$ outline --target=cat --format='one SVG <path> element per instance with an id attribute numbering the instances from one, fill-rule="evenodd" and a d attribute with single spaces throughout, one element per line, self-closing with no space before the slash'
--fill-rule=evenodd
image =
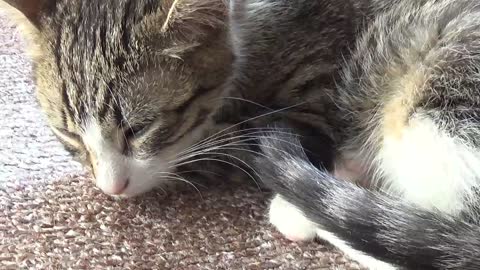
<path id="1" fill-rule="evenodd" d="M 53 132 L 74 157 L 91 170 L 96 186 L 105 193 L 120 198 L 137 196 L 159 185 L 165 185 L 173 180 L 186 182 L 190 172 L 200 172 L 201 176 L 219 179 L 255 179 L 255 173 L 247 163 L 258 151 L 257 136 L 271 125 L 287 123 L 303 136 L 304 148 L 312 150 L 309 157 L 317 163 L 326 163 L 330 143 L 312 145 L 312 139 L 321 137 L 312 126 L 323 124 L 321 114 L 309 112 L 307 105 L 297 105 L 298 98 L 287 96 L 276 90 L 263 91 L 261 96 L 239 87 L 239 77 L 232 74 L 239 64 L 230 31 L 229 2 L 222 0 L 107 0 L 99 1 L 63 0 L 1 0 L 0 5 L 21 28 L 28 45 L 28 51 L 33 60 L 35 81 L 39 103 Z M 336 62 L 329 58 L 319 71 L 325 78 L 323 83 L 331 87 L 333 81 L 328 75 L 335 70 Z M 333 38 L 341 44 L 345 34 L 340 34 Z"/>
<path id="2" fill-rule="evenodd" d="M 312 16 L 310 12 L 321 6 L 337 6 L 339 1 L 246 0 L 234 2 L 234 17 L 239 21 L 231 28 L 238 41 L 235 45 L 243 58 L 239 60 L 248 74 L 246 83 L 252 93 L 262 93 L 265 89 L 278 88 L 295 93 L 296 89 L 285 81 L 308 81 L 308 70 L 321 66 L 314 53 L 309 54 L 312 43 L 330 42 L 329 36 L 321 36 L 321 29 L 330 32 L 329 26 L 342 18 L 357 17 L 352 33 L 352 44 L 339 63 L 340 73 L 333 88 L 321 88 L 306 82 L 301 89 L 321 98 L 304 100 L 324 114 L 324 133 L 333 143 L 334 161 L 331 167 L 319 166 L 309 160 L 298 141 L 299 136 L 279 132 L 267 133 L 260 142 L 263 155 L 257 157 L 255 167 L 262 181 L 277 193 L 271 202 L 269 216 L 271 223 L 289 239 L 300 241 L 319 237 L 331 243 L 365 266 L 374 269 L 480 269 L 479 215 L 480 159 L 480 118 L 480 2 L 467 0 L 381 0 L 342 2 L 345 8 L 325 9 L 323 17 Z M 283 65 L 298 72 L 287 73 L 277 72 Z M 325 54 L 335 55 L 336 51 L 326 46 Z M 342 52 L 342 43 L 338 43 L 338 50 Z M 269 77 L 262 70 L 270 70 Z M 316 141 L 323 145 L 323 137 Z"/>
<path id="3" fill-rule="evenodd" d="M 226 4 L 221 0 L 194 0 L 172 1 L 146 0 L 110 0 L 104 1 L 52 0 L 33 1 L 28 0 L 4 1 L 1 6 L 20 27 L 28 45 L 28 51 L 33 60 L 35 81 L 39 103 L 53 132 L 70 152 L 87 167 L 91 169 L 97 186 L 105 193 L 116 196 L 131 197 L 148 191 L 158 184 L 159 180 L 180 179 L 171 169 L 177 164 L 184 163 L 189 152 L 187 148 L 200 141 L 215 124 L 209 116 L 219 102 L 223 83 L 229 75 L 233 58 L 228 40 Z"/>

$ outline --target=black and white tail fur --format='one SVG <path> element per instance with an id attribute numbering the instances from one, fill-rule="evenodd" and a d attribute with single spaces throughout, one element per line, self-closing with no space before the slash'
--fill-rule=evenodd
<path id="1" fill-rule="evenodd" d="M 257 162 L 257 169 L 264 181 L 278 193 L 270 206 L 270 221 L 286 236 L 295 240 L 304 240 L 318 236 L 330 242 L 364 265 L 374 269 L 480 269 L 479 213 L 480 163 L 480 2 L 471 0 L 238 0 L 234 1 L 233 31 L 238 60 L 247 72 L 248 87 L 261 92 L 268 88 L 281 89 L 286 96 L 296 97 L 300 93 L 309 93 L 305 101 L 311 103 L 312 108 L 323 107 L 325 118 L 324 133 L 330 135 L 336 149 L 333 169 L 323 171 L 310 164 L 293 138 L 270 134 L 262 141 L 265 156 Z M 331 27 L 338 21 L 345 22 L 336 27 L 351 27 L 356 40 L 345 46 L 339 46 L 345 61 L 338 59 L 340 72 L 335 89 L 321 88 L 313 72 L 303 84 L 289 84 L 298 81 L 296 76 L 323 66 L 327 57 L 318 54 L 295 62 L 299 53 L 313 47 L 307 41 L 325 42 L 329 51 L 335 33 L 348 33 Z M 293 71 L 287 74 L 276 72 L 286 65 Z M 322 97 L 326 92 L 330 99 L 315 99 L 315 93 Z M 273 77 L 280 84 L 269 84 Z M 323 73 L 322 80 L 329 79 Z M 267 56 L 274 60 L 265 61 Z"/>
<path id="2" fill-rule="evenodd" d="M 305 236 L 309 233 L 314 233 L 335 245 L 360 262 L 374 269 L 396 269 L 395 267 L 411 269 L 480 269 L 480 236 L 479 238 L 480 226 L 452 216 L 446 215 L 438 211 L 429 211 L 395 197 L 372 191 L 358 186 L 350 182 L 336 179 L 329 173 L 318 169 L 309 162 L 302 148 L 297 146 L 297 138 L 271 135 L 262 140 L 263 151 L 269 158 L 258 159 L 258 166 L 262 172 L 262 181 L 280 195 L 274 201 L 272 207 L 280 207 L 285 219 L 292 219 L 297 228 L 287 228 L 286 231 L 296 231 L 300 225 L 301 232 L 293 232 Z M 367 254 L 376 258 L 384 263 L 369 258 Z M 270 211 L 279 211 L 277 208 Z"/>

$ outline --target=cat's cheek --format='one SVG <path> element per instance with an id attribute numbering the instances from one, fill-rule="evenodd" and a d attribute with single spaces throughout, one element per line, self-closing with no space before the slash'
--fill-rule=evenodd
<path id="1" fill-rule="evenodd" d="M 316 235 L 317 226 L 313 223 L 308 220 L 297 208 L 285 200 L 279 195 L 275 195 L 274 199 L 271 202 L 269 210 L 269 219 L 270 223 L 276 227 L 286 238 L 292 241 L 298 242 L 303 241 L 308 241 L 314 239 Z"/>

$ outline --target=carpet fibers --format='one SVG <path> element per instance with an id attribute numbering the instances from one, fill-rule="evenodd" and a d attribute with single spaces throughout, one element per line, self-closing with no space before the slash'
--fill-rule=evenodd
<path id="1" fill-rule="evenodd" d="M 48 129 L 34 98 L 34 88 L 30 78 L 31 66 L 23 51 L 23 44 L 14 27 L 0 13 L 0 269 L 359 269 L 358 265 L 348 260 L 340 253 L 319 243 L 292 243 L 286 240 L 268 224 L 265 217 L 268 195 L 252 187 L 238 186 L 226 186 L 199 190 L 201 194 L 191 190 L 181 190 L 165 194 L 160 191 L 152 192 L 141 197 L 127 200 L 115 200 L 99 192 L 76 164 L 72 163 Z"/>

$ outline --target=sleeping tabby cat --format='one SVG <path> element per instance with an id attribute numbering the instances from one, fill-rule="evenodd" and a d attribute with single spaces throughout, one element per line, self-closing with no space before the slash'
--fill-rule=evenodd
<path id="1" fill-rule="evenodd" d="M 334 143 L 335 155 L 333 169 L 318 169 L 308 160 L 294 135 L 269 132 L 262 141 L 265 156 L 257 159 L 257 171 L 261 173 L 263 182 L 278 192 L 270 207 L 270 221 L 290 239 L 305 240 L 318 236 L 332 243 L 371 269 L 480 269 L 480 228 L 479 224 L 480 148 L 480 2 L 469 0 L 372 0 L 355 3 L 363 12 L 355 34 L 357 40 L 343 63 L 336 87 L 326 93 L 331 99 L 309 100 L 312 107 L 329 108 L 325 117 L 325 132 Z M 312 44 L 298 38 L 302 35 L 315 41 L 321 28 L 329 32 L 329 22 L 312 15 L 312 9 L 336 4 L 333 0 L 314 1 L 288 0 L 238 0 L 234 6 L 234 30 L 239 41 L 237 47 L 243 57 L 240 61 L 249 73 L 251 92 L 260 92 L 270 88 L 280 88 L 294 93 L 296 88 L 278 81 L 286 80 L 277 76 L 288 76 L 288 81 L 295 81 L 298 74 L 303 74 L 315 66 L 322 66 L 315 57 L 308 55 L 297 61 L 288 58 L 300 48 L 311 48 Z M 277 73 L 276 81 L 265 80 L 265 74 L 256 70 L 271 69 L 271 63 L 298 71 L 286 74 Z M 338 18 L 351 17 L 354 9 L 325 10 L 324 18 Z M 305 82 L 302 91 L 310 91 L 313 96 L 324 96 L 326 90 Z M 295 15 L 295 20 L 282 20 Z"/>
<path id="2" fill-rule="evenodd" d="M 249 153 L 259 150 L 253 145 L 257 136 L 272 124 L 287 125 L 299 134 L 310 161 L 330 169 L 331 175 L 307 162 L 295 139 L 285 130 L 272 131 L 263 141 L 263 150 L 268 156 L 255 171 L 264 173 L 263 180 L 280 193 L 271 204 L 271 221 L 291 238 L 309 238 L 317 234 L 338 246 L 365 264 L 377 263 L 378 270 L 404 266 L 416 269 L 477 269 L 480 264 L 475 254 L 480 248 L 476 218 L 479 156 L 478 145 L 477 85 L 479 76 L 479 4 L 470 0 L 376 0 L 355 1 L 309 0 L 237 0 L 231 2 L 233 43 L 229 39 L 226 2 L 219 0 L 114 0 L 92 1 L 70 0 L 8 0 L 0 6 L 11 11 L 15 6 L 17 18 L 30 42 L 40 103 L 54 132 L 64 144 L 92 169 L 98 186 L 107 193 L 123 196 L 137 195 L 160 183 L 179 177 L 174 172 L 185 166 L 198 164 L 198 160 L 245 165 Z M 328 159 L 331 144 L 335 146 L 335 162 L 332 167 Z M 338 178 L 353 181 L 383 192 L 370 191 Z M 237 58 L 233 66 L 233 77 L 226 81 L 232 70 L 233 54 Z M 373 255 L 383 262 L 374 261 L 365 254 Z"/>
<path id="3" fill-rule="evenodd" d="M 308 105 L 298 103 L 302 94 L 301 89 L 288 95 L 274 89 L 260 93 L 248 93 L 248 88 L 238 88 L 238 77 L 226 82 L 232 70 L 233 54 L 228 28 L 228 3 L 223 0 L 110 0 L 95 1 L 74 0 L 0 0 L 1 9 L 8 11 L 23 29 L 33 60 L 38 99 L 53 131 L 63 144 L 94 173 L 96 185 L 107 194 L 125 197 L 137 195 L 172 180 L 184 181 L 184 173 L 201 170 L 221 174 L 230 173 L 232 165 L 239 172 L 251 176 L 255 175 L 246 162 L 259 149 L 255 145 L 256 138 L 271 124 L 282 122 L 295 127 L 303 136 L 303 142 L 308 149 L 311 138 L 321 137 L 313 127 L 323 124 L 322 115 L 308 111 Z M 313 49 L 315 58 L 326 57 L 321 69 L 310 66 L 309 70 L 295 70 L 285 65 L 285 72 L 306 74 L 300 80 L 287 82 L 292 86 L 303 83 L 315 73 L 321 75 L 325 85 L 331 87 L 333 82 L 329 76 L 336 68 L 336 57 L 342 52 L 329 49 L 327 54 L 319 49 L 325 44 L 312 44 L 302 51 Z M 346 18 L 336 22 L 338 30 L 330 38 L 336 46 L 344 47 L 344 37 L 351 33 L 341 29 L 349 26 Z M 312 144 L 312 153 L 329 153 L 329 144 Z M 311 154 L 310 158 L 319 162 L 321 157 Z M 269 77 L 268 70 L 256 70 Z"/>
<path id="4" fill-rule="evenodd" d="M 159 179 L 177 179 L 176 175 L 168 174 L 175 162 L 182 163 L 180 153 L 199 139 L 212 124 L 207 117 L 215 106 L 222 90 L 221 86 L 230 71 L 231 56 L 225 24 L 226 13 L 224 2 L 217 0 L 200 1 L 186 0 L 174 5 L 176 1 L 130 0 L 85 1 L 75 0 L 10 0 L 2 5 L 22 27 L 33 59 L 38 99 L 53 131 L 66 147 L 81 161 L 92 169 L 98 187 L 108 194 L 132 196 L 151 189 Z M 15 7 L 21 14 L 10 7 Z"/>

